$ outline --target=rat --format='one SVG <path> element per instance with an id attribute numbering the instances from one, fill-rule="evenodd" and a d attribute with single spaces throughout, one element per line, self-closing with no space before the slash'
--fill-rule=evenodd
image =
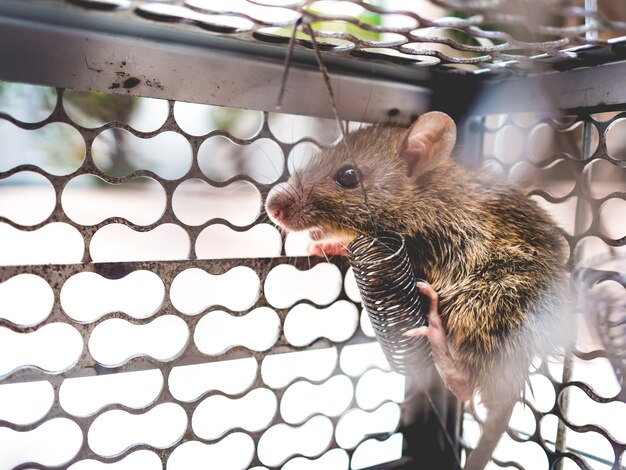
<path id="1" fill-rule="evenodd" d="M 553 353 L 565 340 L 563 307 L 566 278 L 566 250 L 559 230 L 548 215 L 520 189 L 488 177 L 483 172 L 462 167 L 451 158 L 456 140 L 456 125 L 446 113 L 434 111 L 421 115 L 408 129 L 389 125 L 376 125 L 351 132 L 336 146 L 322 151 L 283 183 L 274 187 L 267 196 L 265 207 L 270 219 L 287 231 L 309 231 L 311 240 L 308 252 L 312 255 L 346 255 L 346 245 L 358 235 L 392 230 L 405 236 L 411 260 L 424 282 L 418 282 L 418 289 L 428 300 L 427 325 L 410 331 L 405 334 L 426 337 L 430 344 L 435 365 L 446 386 L 462 402 L 478 393 L 487 411 L 481 439 L 466 461 L 465 470 L 479 470 L 485 467 L 509 421 L 515 404 L 523 392 L 532 358 Z"/>

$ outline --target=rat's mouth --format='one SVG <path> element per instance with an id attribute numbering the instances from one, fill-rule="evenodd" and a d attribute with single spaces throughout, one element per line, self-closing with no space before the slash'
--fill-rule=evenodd
<path id="1" fill-rule="evenodd" d="M 309 236 L 312 241 L 317 243 L 334 242 L 338 242 L 347 245 L 357 235 L 351 235 L 345 232 L 341 232 L 334 230 L 317 226 L 308 228 Z"/>

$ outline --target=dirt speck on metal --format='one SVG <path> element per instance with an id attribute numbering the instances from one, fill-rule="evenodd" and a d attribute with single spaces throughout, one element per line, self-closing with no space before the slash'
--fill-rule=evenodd
<path id="1" fill-rule="evenodd" d="M 125 89 L 129 89 L 134 87 L 141 83 L 141 82 L 142 81 L 135 77 L 130 77 L 123 82 L 122 85 Z"/>

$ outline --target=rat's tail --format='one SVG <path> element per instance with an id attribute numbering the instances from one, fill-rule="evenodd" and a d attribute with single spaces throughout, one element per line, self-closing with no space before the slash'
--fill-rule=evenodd
<path id="1" fill-rule="evenodd" d="M 487 415 L 484 423 L 482 426 L 482 436 L 478 443 L 477 447 L 470 453 L 463 470 L 483 470 L 491 458 L 492 454 L 502 435 L 506 430 L 516 402 L 519 397 L 507 394 L 504 396 L 497 396 L 485 397 L 483 403 L 487 410 Z"/>

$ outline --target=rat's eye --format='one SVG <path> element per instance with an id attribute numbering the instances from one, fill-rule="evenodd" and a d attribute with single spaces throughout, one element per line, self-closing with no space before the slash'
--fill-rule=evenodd
<path id="1" fill-rule="evenodd" d="M 332 178 L 341 186 L 348 189 L 355 188 L 359 184 L 357 170 L 353 166 L 347 165 L 338 169 Z"/>

